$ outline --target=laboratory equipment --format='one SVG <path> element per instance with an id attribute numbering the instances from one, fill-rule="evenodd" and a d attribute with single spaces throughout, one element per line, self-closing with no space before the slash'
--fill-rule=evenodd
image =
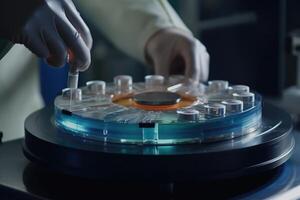
<path id="1" fill-rule="evenodd" d="M 291 128 L 291 121 L 289 115 L 277 108 L 267 104 L 263 105 L 261 96 L 244 85 L 235 86 L 224 80 L 209 81 L 207 85 L 202 83 L 184 82 L 183 78 L 179 76 L 167 78 L 155 75 L 145 76 L 145 82 L 134 83 L 131 76 L 125 75 L 120 75 L 115 77 L 111 84 L 96 80 L 87 82 L 86 86 L 78 88 L 67 88 L 55 99 L 54 107 L 47 107 L 30 115 L 25 122 L 25 130 L 24 153 L 31 160 L 56 170 L 79 176 L 106 179 L 112 179 L 117 176 L 132 178 L 170 180 L 199 179 L 203 180 L 239 176 L 274 168 L 282 164 L 290 157 L 294 144 L 293 138 L 290 134 Z"/>
<path id="2" fill-rule="evenodd" d="M 70 88 L 76 88 L 78 87 L 79 73 L 78 69 L 76 67 L 72 66 L 71 65 L 68 73 L 68 78 L 67 87 Z"/>

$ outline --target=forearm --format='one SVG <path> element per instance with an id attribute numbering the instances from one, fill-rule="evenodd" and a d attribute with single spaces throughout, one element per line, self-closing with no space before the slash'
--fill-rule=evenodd
<path id="1" fill-rule="evenodd" d="M 166 0 L 121 0 L 76 0 L 79 5 L 93 22 L 116 46 L 131 56 L 141 61 L 145 60 L 144 52 L 146 43 L 150 37 L 160 30 L 167 28 L 172 28 L 176 27 L 185 31 L 189 31 L 177 14 Z"/>

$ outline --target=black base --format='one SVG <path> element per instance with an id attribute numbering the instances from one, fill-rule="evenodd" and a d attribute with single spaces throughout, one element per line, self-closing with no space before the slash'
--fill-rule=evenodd
<path id="1" fill-rule="evenodd" d="M 172 146 L 150 146 L 126 145 L 105 143 L 87 140 L 64 132 L 56 128 L 51 119 L 53 111 L 53 107 L 47 107 L 32 114 L 26 119 L 25 126 L 25 138 L 23 148 L 26 157 L 30 160 L 51 169 L 59 171 L 64 173 L 83 177 L 114 181 L 125 180 L 131 180 L 164 181 L 168 182 L 177 181 L 204 181 L 217 179 L 232 178 L 244 176 L 272 169 L 284 163 L 291 155 L 294 145 L 294 140 L 290 132 L 292 128 L 291 120 L 288 114 L 278 108 L 265 104 L 263 110 L 263 127 L 258 135 L 250 135 L 221 142 L 206 144 L 174 145 Z"/>

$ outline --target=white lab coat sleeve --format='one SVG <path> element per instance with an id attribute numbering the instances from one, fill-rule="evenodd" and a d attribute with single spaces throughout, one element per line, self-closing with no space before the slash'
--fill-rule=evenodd
<path id="1" fill-rule="evenodd" d="M 10 50 L 0 61 L 0 71 L 1 69 L 0 78 L 0 131 L 2 131 L 4 135 L 3 141 L 11 140 L 25 136 L 24 135 L 24 123 L 25 119 L 29 114 L 43 106 L 42 98 L 40 94 L 39 81 L 39 73 L 38 62 L 32 53 L 22 45 L 16 44 Z"/>
<path id="2" fill-rule="evenodd" d="M 75 0 L 80 9 L 82 10 L 97 28 L 101 29 L 104 34 L 120 49 L 129 55 L 143 62 L 145 61 L 144 52 L 146 43 L 150 37 L 158 31 L 167 28 L 178 28 L 190 32 L 186 26 L 182 21 L 176 12 L 171 6 L 167 0 Z"/>

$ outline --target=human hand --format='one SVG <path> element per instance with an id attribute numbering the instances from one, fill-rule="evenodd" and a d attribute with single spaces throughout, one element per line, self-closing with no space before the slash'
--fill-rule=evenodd
<path id="1" fill-rule="evenodd" d="M 208 79 L 209 69 L 209 56 L 204 45 L 190 33 L 173 28 L 162 30 L 153 35 L 147 42 L 145 51 L 146 57 L 150 64 L 154 66 L 155 73 L 167 77 L 171 74 L 185 73 L 186 79 L 196 81 L 194 82 L 205 81 Z"/>
<path id="2" fill-rule="evenodd" d="M 6 22 L 3 23 L 9 27 L 9 28 L 0 30 L 1 35 L 14 42 L 23 44 L 39 57 L 45 58 L 50 65 L 57 66 L 62 66 L 68 57 L 71 65 L 78 67 L 78 70 L 83 71 L 89 66 L 91 61 L 90 54 L 90 49 L 92 45 L 92 38 L 89 29 L 79 14 L 71 0 L 45 0 L 41 1 L 33 0 L 5 0 L 4 5 L 8 10 L 6 13 Z M 8 9 L 16 7 L 16 5 L 9 4 L 15 4 L 22 9 L 22 4 L 28 10 L 20 13 Z"/>

